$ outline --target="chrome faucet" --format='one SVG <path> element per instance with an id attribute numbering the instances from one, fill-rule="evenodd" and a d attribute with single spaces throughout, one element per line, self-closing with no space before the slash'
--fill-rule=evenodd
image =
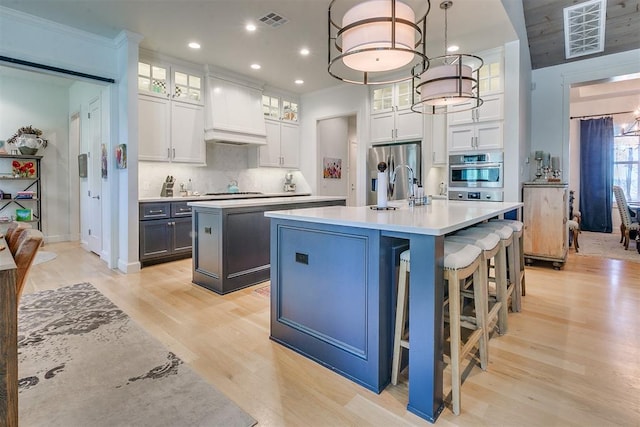
<path id="1" fill-rule="evenodd" d="M 397 176 L 398 169 L 403 168 L 407 168 L 409 173 L 408 180 L 408 195 L 409 193 L 408 200 L 409 206 L 415 206 L 415 197 L 413 185 L 415 177 L 413 169 L 409 166 L 405 164 L 401 164 L 396 167 L 390 175 L 390 182 L 394 184 Z"/>

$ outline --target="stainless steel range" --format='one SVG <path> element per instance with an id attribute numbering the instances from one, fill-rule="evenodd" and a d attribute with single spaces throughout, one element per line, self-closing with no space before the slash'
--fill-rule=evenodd
<path id="1" fill-rule="evenodd" d="M 449 199 L 453 200 L 494 201 L 503 201 L 503 176 L 504 172 L 503 163 L 503 152 L 490 152 L 478 153 L 469 153 L 457 154 L 449 156 Z"/>

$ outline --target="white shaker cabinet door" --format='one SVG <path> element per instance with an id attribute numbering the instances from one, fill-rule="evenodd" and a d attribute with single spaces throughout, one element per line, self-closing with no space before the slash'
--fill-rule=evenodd
<path id="1" fill-rule="evenodd" d="M 295 124 L 281 123 L 280 135 L 281 167 L 296 169 L 300 167 L 299 162 L 299 126 Z"/>
<path id="2" fill-rule="evenodd" d="M 395 140 L 401 141 L 412 140 L 422 140 L 423 136 L 423 114 L 416 113 L 409 109 L 404 110 L 400 110 L 396 112 L 396 131 Z"/>
<path id="3" fill-rule="evenodd" d="M 475 125 L 462 125 L 458 126 L 449 126 L 449 151 L 467 151 L 475 149 Z"/>
<path id="4" fill-rule="evenodd" d="M 493 149 L 502 149 L 503 145 L 503 125 L 501 120 L 497 122 L 478 123 L 476 126 L 476 149 L 488 150 Z"/>
<path id="5" fill-rule="evenodd" d="M 395 140 L 395 115 L 393 111 L 388 113 L 383 113 L 371 115 L 370 119 L 371 133 L 371 143 L 389 142 Z"/>
<path id="6" fill-rule="evenodd" d="M 185 103 L 173 102 L 171 108 L 172 123 L 171 134 L 171 140 L 172 144 L 171 153 L 171 157 L 172 161 L 186 163 L 204 164 L 206 159 L 206 149 L 204 137 L 204 112 L 203 107 L 198 105 Z"/>
<path id="7" fill-rule="evenodd" d="M 276 167 L 280 166 L 280 142 L 281 136 L 280 122 L 277 121 L 265 120 L 267 144 L 259 147 L 259 166 L 266 167 Z"/>
<path id="8" fill-rule="evenodd" d="M 154 161 L 169 161 L 171 156 L 170 147 L 171 126 L 170 101 L 166 99 L 145 95 L 139 95 L 138 109 L 139 117 L 139 130 L 138 134 L 139 146 L 139 160 Z"/>

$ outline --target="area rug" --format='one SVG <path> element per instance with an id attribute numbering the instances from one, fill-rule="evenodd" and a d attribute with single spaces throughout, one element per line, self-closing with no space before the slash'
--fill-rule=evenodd
<path id="1" fill-rule="evenodd" d="M 261 296 L 269 298 L 270 296 L 270 285 L 265 285 L 267 286 L 262 286 L 255 289 L 254 290 L 255 293 Z"/>
<path id="2" fill-rule="evenodd" d="M 36 257 L 33 262 L 33 265 L 35 265 L 50 261 L 56 258 L 57 254 L 53 252 L 47 251 L 39 250 L 36 255 Z"/>
<path id="3" fill-rule="evenodd" d="M 579 250 L 578 255 L 591 256 L 596 256 L 614 259 L 626 260 L 636 262 L 640 262 L 640 254 L 637 250 L 635 241 L 631 241 L 626 251 L 620 241 L 620 233 L 603 233 L 582 231 L 579 236 Z"/>
<path id="4" fill-rule="evenodd" d="M 183 361 L 136 325 L 129 317 L 88 282 L 58 289 L 22 295 L 19 310 L 19 423 L 24 426 L 252 426 L 257 422 L 225 396 L 192 371 Z"/>

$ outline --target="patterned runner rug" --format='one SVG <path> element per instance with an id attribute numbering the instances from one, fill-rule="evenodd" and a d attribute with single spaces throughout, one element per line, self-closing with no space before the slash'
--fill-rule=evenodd
<path id="1" fill-rule="evenodd" d="M 640 262 L 640 255 L 636 248 L 636 243 L 634 240 L 630 241 L 629 247 L 626 251 L 620 240 L 620 232 L 618 231 L 614 233 L 606 233 L 590 232 L 584 231 L 579 234 L 579 250 L 578 255 L 594 256 Z M 570 252 L 574 253 L 572 247 Z"/>
<path id="2" fill-rule="evenodd" d="M 88 282 L 58 289 L 22 295 L 19 311 L 19 423 L 24 426 L 253 426 L 256 421 L 221 393 L 196 374 L 174 354 L 140 328 L 123 312 Z"/>

